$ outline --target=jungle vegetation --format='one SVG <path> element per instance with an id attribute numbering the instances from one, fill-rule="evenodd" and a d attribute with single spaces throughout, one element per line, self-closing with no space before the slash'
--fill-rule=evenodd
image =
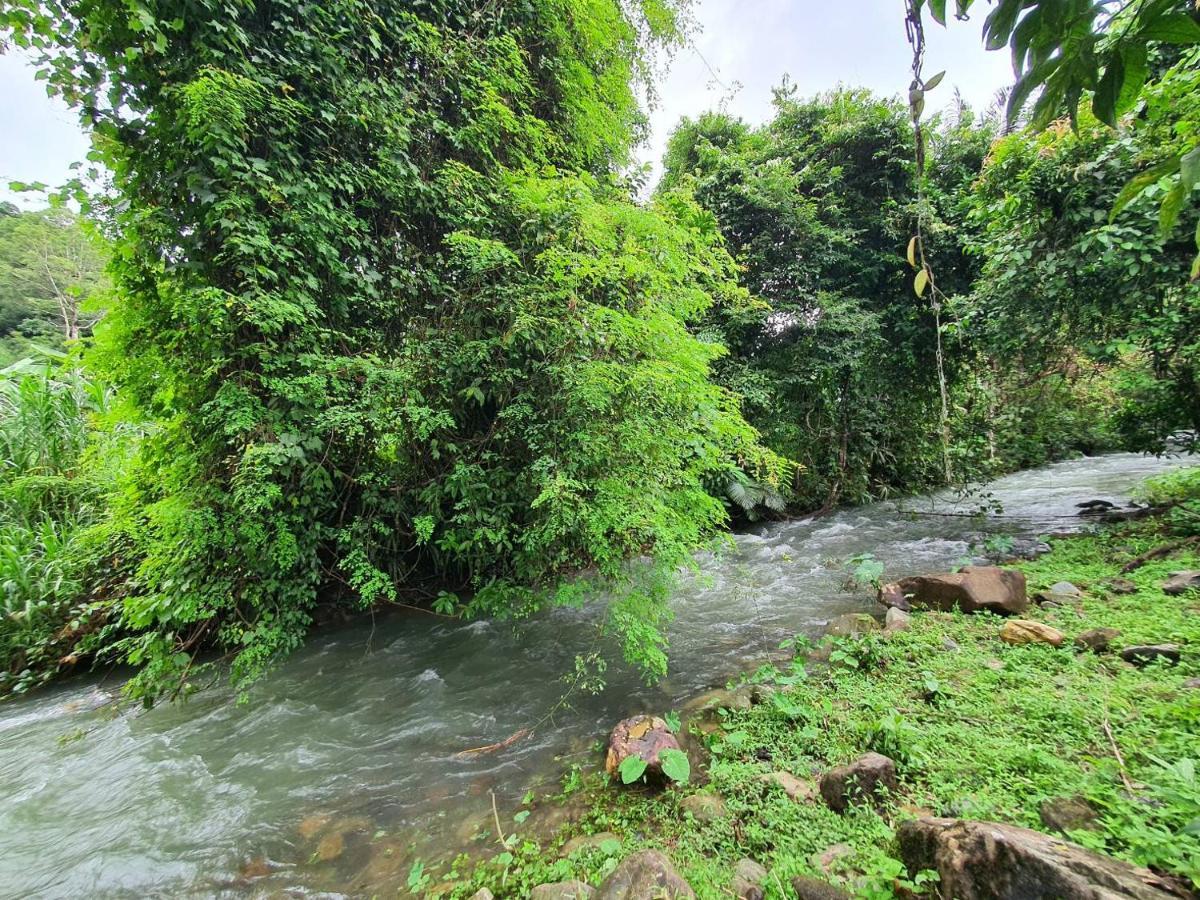
<path id="1" fill-rule="evenodd" d="M 48 87 L 78 109 L 113 188 L 77 222 L 63 208 L 0 217 L 0 313 L 11 340 L 55 334 L 57 289 L 22 287 L 23 247 L 83 241 L 89 255 L 62 296 L 78 301 L 53 342 L 2 372 L 0 691 L 20 691 L 93 658 L 136 666 L 130 693 L 147 701 L 188 692 L 219 661 L 246 685 L 338 614 L 403 602 L 454 615 L 525 616 L 548 604 L 607 601 L 606 628 L 649 677 L 666 671 L 666 601 L 674 573 L 737 519 L 812 510 L 975 479 L 1075 453 L 1120 448 L 1159 450 L 1198 423 L 1195 184 L 1200 181 L 1200 26 L 1191 0 L 1117 5 L 1100 21 L 1090 4 L 997 1 L 985 26 L 991 45 L 1012 44 L 1019 80 L 1006 111 L 957 109 L 921 119 L 941 76 L 915 78 L 904 101 L 846 88 L 808 99 L 780 87 L 773 120 L 758 128 L 717 112 L 678 125 L 654 196 L 640 201 L 629 154 L 646 129 L 638 93 L 652 88 L 653 60 L 686 40 L 687 0 L 404 0 L 338 0 L 267 6 L 248 0 L 17 0 L 0 13 L 2 38 L 35 54 Z M 909 6 L 945 22 L 944 1 Z"/>

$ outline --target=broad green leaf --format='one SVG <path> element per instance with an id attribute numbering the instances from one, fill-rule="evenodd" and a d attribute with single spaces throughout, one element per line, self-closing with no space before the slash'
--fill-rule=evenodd
<path id="1" fill-rule="evenodd" d="M 662 750 L 658 757 L 664 774 L 673 781 L 679 783 L 686 783 L 690 777 L 690 762 L 684 751 L 673 749 Z"/>
<path id="2" fill-rule="evenodd" d="M 943 80 L 946 74 L 946 71 L 941 71 L 925 82 L 924 89 L 926 92 L 931 91 L 937 87 Z"/>
<path id="3" fill-rule="evenodd" d="M 1180 158 L 1180 171 L 1181 183 L 1185 192 L 1191 191 L 1200 181 L 1200 145 Z"/>
<path id="4" fill-rule="evenodd" d="M 1115 128 L 1117 123 L 1117 110 L 1118 100 L 1123 90 L 1126 73 L 1124 59 L 1118 49 L 1110 55 L 1099 83 L 1093 97 L 1092 109 L 1097 118 L 1104 123 Z"/>
<path id="5" fill-rule="evenodd" d="M 642 778 L 647 768 L 647 762 L 637 755 L 632 755 L 625 758 L 619 766 L 618 771 L 623 784 L 630 784 Z"/>
<path id="6" fill-rule="evenodd" d="M 1149 75 L 1148 52 L 1146 45 L 1137 44 L 1126 48 L 1123 52 L 1124 70 L 1124 79 L 1116 104 L 1116 115 L 1121 115 L 1130 110 L 1137 101 Z"/>
<path id="7" fill-rule="evenodd" d="M 915 277 L 913 286 L 915 292 L 918 297 L 922 297 L 928 285 L 929 279 L 928 269 L 922 269 Z"/>
<path id="8" fill-rule="evenodd" d="M 917 268 L 917 262 L 916 255 L 918 239 L 915 235 L 910 241 L 907 248 L 907 259 L 911 267 Z"/>
<path id="9" fill-rule="evenodd" d="M 1173 44 L 1185 44 L 1200 43 L 1200 26 L 1186 13 L 1167 14 L 1153 21 L 1141 31 L 1140 36 L 1147 41 L 1155 41 Z"/>
<path id="10" fill-rule="evenodd" d="M 1179 182 L 1169 191 L 1164 199 L 1160 208 L 1159 221 L 1160 234 L 1165 240 L 1175 225 L 1186 201 L 1189 191 L 1185 191 L 1183 183 Z"/>
<path id="11" fill-rule="evenodd" d="M 942 25 L 946 25 L 946 8 L 947 0 L 929 0 L 930 12 L 935 21 Z"/>
<path id="12" fill-rule="evenodd" d="M 1156 183 L 1162 178 L 1178 170 L 1180 160 L 1177 156 L 1157 164 L 1144 172 L 1131 179 L 1122 189 L 1115 201 L 1109 216 L 1109 221 L 1111 224 L 1122 211 L 1151 185 Z"/>

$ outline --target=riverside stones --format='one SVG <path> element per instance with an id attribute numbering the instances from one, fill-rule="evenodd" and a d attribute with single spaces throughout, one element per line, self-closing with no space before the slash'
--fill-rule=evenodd
<path id="1" fill-rule="evenodd" d="M 1141 645 L 1126 647 L 1119 653 L 1123 660 L 1139 667 L 1143 667 L 1154 662 L 1163 662 L 1169 664 L 1176 664 L 1180 661 L 1181 655 L 1179 646 L 1174 644 L 1161 644 L 1159 645 Z"/>
<path id="2" fill-rule="evenodd" d="M 889 758 L 877 753 L 867 753 L 850 764 L 837 767 L 826 772 L 820 779 L 820 792 L 827 805 L 836 812 L 843 813 L 853 804 L 867 802 L 880 806 L 886 793 L 895 793 L 898 789 L 895 762 Z"/>
<path id="3" fill-rule="evenodd" d="M 779 786 L 792 801 L 801 803 L 814 800 L 818 792 L 815 786 L 810 781 L 799 778 L 785 771 L 776 771 L 759 776 L 760 781 Z"/>
<path id="4" fill-rule="evenodd" d="M 1181 595 L 1187 592 L 1200 589 L 1200 571 L 1189 570 L 1171 573 L 1170 577 L 1162 586 L 1163 592 L 1169 595 Z"/>
<path id="5" fill-rule="evenodd" d="M 745 858 L 740 860 L 735 867 L 734 877 L 731 883 L 731 889 L 735 897 L 739 900 L 762 900 L 765 895 L 764 886 L 768 876 L 766 868 L 752 859 Z"/>
<path id="6" fill-rule="evenodd" d="M 886 613 L 885 620 L 884 633 L 889 635 L 897 632 L 906 630 L 911 627 L 911 618 L 910 614 L 897 607 L 889 607 Z"/>
<path id="7" fill-rule="evenodd" d="M 1074 830 L 1094 828 L 1098 813 L 1082 796 L 1053 798 L 1043 801 L 1039 806 L 1039 815 L 1042 822 L 1047 828 L 1065 833 Z"/>
<path id="8" fill-rule="evenodd" d="M 588 900 L 596 894 L 596 889 L 585 883 L 577 880 L 570 880 L 562 882 L 544 884 L 534 887 L 530 892 L 529 896 L 530 900 Z"/>
<path id="9" fill-rule="evenodd" d="M 881 586 L 878 598 L 883 605 L 907 611 L 914 607 L 948 611 L 958 609 L 968 613 L 986 611 L 1004 615 L 1015 615 L 1025 611 L 1029 605 L 1024 574 L 1018 571 L 989 566 L 968 566 L 958 572 L 914 576 Z"/>
<path id="10" fill-rule="evenodd" d="M 698 823 L 711 823 L 726 818 L 729 814 L 724 799 L 716 794 L 700 792 L 688 796 L 681 801 L 680 805 L 684 812 L 689 813 Z"/>
<path id="11" fill-rule="evenodd" d="M 928 817 L 900 823 L 897 833 L 901 857 L 911 872 L 935 868 L 940 876 L 939 893 L 957 900 L 1052 900 L 1159 900 L 1186 895 L 1172 892 L 1171 883 L 1152 872 L 1093 852 L 1062 839 L 1028 829 L 997 823 Z"/>
<path id="12" fill-rule="evenodd" d="M 880 631 L 881 627 L 878 621 L 871 615 L 864 613 L 848 613 L 836 617 L 829 622 L 825 631 L 826 637 L 849 637 L 867 633 Z"/>
<path id="13" fill-rule="evenodd" d="M 1096 653 L 1102 653 L 1108 650 L 1113 640 L 1121 634 L 1119 630 L 1112 628 L 1093 628 L 1078 634 L 1073 641 L 1080 650 L 1089 650 Z"/>
<path id="14" fill-rule="evenodd" d="M 670 749 L 681 750 L 680 746 L 664 720 L 656 716 L 638 715 L 623 720 L 616 725 L 610 736 L 605 766 L 606 772 L 611 776 L 616 776 L 622 761 L 631 756 L 640 757 L 647 765 L 646 773 L 653 777 L 664 777 L 659 757 L 662 751 Z"/>
<path id="15" fill-rule="evenodd" d="M 999 634 L 1000 639 L 1008 644 L 1017 645 L 1044 643 L 1057 647 L 1061 646 L 1065 638 L 1063 633 L 1045 624 L 1030 620 L 1012 619 L 1005 623 Z"/>
<path id="16" fill-rule="evenodd" d="M 651 897 L 657 900 L 673 900 L 677 898 L 694 898 L 695 894 L 691 887 L 675 870 L 669 860 L 663 853 L 653 850 L 644 850 L 633 854 L 622 861 L 603 883 L 595 896 L 595 900 L 646 900 Z"/>
<path id="17" fill-rule="evenodd" d="M 619 848 L 621 841 L 617 835 L 611 832 L 603 832 L 592 835 L 579 835 L 568 840 L 559 854 L 563 857 L 569 857 L 579 852 L 599 849 L 607 844 L 615 843 Z"/>
<path id="18" fill-rule="evenodd" d="M 792 878 L 792 886 L 799 900 L 853 900 L 853 895 L 842 889 L 819 879 L 803 875 Z"/>

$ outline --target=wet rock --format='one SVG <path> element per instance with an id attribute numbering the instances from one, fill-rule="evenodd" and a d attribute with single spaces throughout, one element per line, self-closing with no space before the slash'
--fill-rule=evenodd
<path id="1" fill-rule="evenodd" d="M 1142 667 L 1154 662 L 1161 662 L 1169 664 L 1177 664 L 1181 657 L 1180 648 L 1174 644 L 1161 644 L 1159 645 L 1140 645 L 1127 647 L 1120 651 L 1120 655 L 1123 660 L 1137 666 Z"/>
<path id="2" fill-rule="evenodd" d="M 666 900 L 673 898 L 695 898 L 695 892 L 675 870 L 669 860 L 663 853 L 653 850 L 644 850 L 633 854 L 622 861 L 603 883 L 596 895 L 596 900 L 647 900 L 651 898 Z"/>
<path id="3" fill-rule="evenodd" d="M 620 844 L 620 838 L 612 832 L 602 832 L 592 835 L 582 835 L 571 838 L 563 847 L 560 856 L 567 857 L 582 851 L 598 850 L 604 845 L 613 842 Z"/>
<path id="4" fill-rule="evenodd" d="M 1137 593 L 1138 587 L 1136 583 L 1129 579 L 1120 577 L 1116 577 L 1109 580 L 1105 583 L 1110 593 L 1117 595 L 1131 595 Z"/>
<path id="5" fill-rule="evenodd" d="M 688 813 L 700 823 L 711 823 L 728 817 L 728 811 L 724 799 L 719 795 L 701 792 L 690 795 L 682 800 L 680 805 L 684 812 Z"/>
<path id="6" fill-rule="evenodd" d="M 314 838 L 332 822 L 332 816 L 325 814 L 315 814 L 307 817 L 301 821 L 297 829 L 299 836 L 304 840 L 310 840 Z"/>
<path id="7" fill-rule="evenodd" d="M 1039 805 L 1039 815 L 1042 822 L 1047 828 L 1065 833 L 1072 830 L 1093 828 L 1098 815 L 1096 811 L 1084 798 L 1076 796 L 1047 799 Z"/>
<path id="8" fill-rule="evenodd" d="M 792 886 L 799 900 L 853 900 L 853 896 L 846 891 L 827 882 L 808 876 L 803 875 L 792 878 Z"/>
<path id="9" fill-rule="evenodd" d="M 759 780 L 780 787 L 792 801 L 801 803 L 810 801 L 815 799 L 818 793 L 817 789 L 811 781 L 799 778 L 785 771 L 777 771 L 759 776 Z"/>
<path id="10" fill-rule="evenodd" d="M 1009 644 L 1016 645 L 1043 643 L 1058 647 L 1063 643 L 1065 637 L 1060 631 L 1042 623 L 1029 620 L 1013 619 L 1005 623 L 1000 632 L 999 636 L 1001 640 Z"/>
<path id="11" fill-rule="evenodd" d="M 1094 628 L 1083 632 L 1075 637 L 1074 642 L 1081 650 L 1089 650 L 1096 653 L 1102 653 L 1108 650 L 1112 641 L 1120 635 L 1120 631 L 1113 628 Z"/>
<path id="12" fill-rule="evenodd" d="M 968 613 L 987 611 L 1004 615 L 1020 614 L 1028 607 L 1025 575 L 1019 571 L 989 566 L 969 566 L 956 573 L 935 574 L 915 576 L 881 587 L 879 594 L 879 601 L 887 606 L 899 608 L 906 611 L 912 607 L 920 607 L 946 611 L 958 609 Z"/>
<path id="13" fill-rule="evenodd" d="M 1062 839 L 1028 829 L 996 823 L 935 818 L 904 821 L 897 830 L 900 853 L 910 872 L 936 868 L 940 876 L 939 894 L 965 900 L 1119 900 L 1160 900 L 1177 895 L 1169 892 L 1170 884 L 1150 871 L 1097 854 Z"/>
<path id="14" fill-rule="evenodd" d="M 555 883 L 548 883 L 534 887 L 529 894 L 530 900 L 586 900 L 596 895 L 596 889 L 585 883 L 577 880 L 571 880 Z"/>
<path id="15" fill-rule="evenodd" d="M 661 752 L 668 749 L 680 750 L 680 746 L 664 720 L 656 716 L 639 715 L 620 721 L 610 735 L 605 767 L 609 776 L 616 776 L 621 763 L 630 756 L 640 757 L 647 765 L 646 774 L 653 778 L 664 778 L 659 757 Z"/>
<path id="16" fill-rule="evenodd" d="M 1102 512 L 1116 508 L 1116 504 L 1107 500 L 1096 499 L 1076 504 L 1076 508 L 1088 511 L 1097 511 Z"/>
<path id="17" fill-rule="evenodd" d="M 749 710 L 754 702 L 753 697 L 754 693 L 753 686 L 745 685 L 736 690 L 714 689 L 690 700 L 683 706 L 682 712 L 686 715 L 706 714 L 726 710 Z"/>
<path id="18" fill-rule="evenodd" d="M 1162 588 L 1163 592 L 1169 595 L 1180 595 L 1200 588 L 1200 571 L 1189 570 L 1171 573 L 1167 581 L 1163 583 Z"/>
<path id="19" fill-rule="evenodd" d="M 318 843 L 315 853 L 316 859 L 322 862 L 328 862 L 339 858 L 345 850 L 345 834 L 339 831 L 327 834 Z"/>
<path id="20" fill-rule="evenodd" d="M 868 753 L 848 765 L 840 766 L 826 772 L 820 779 L 820 792 L 827 805 L 836 812 L 845 812 L 851 804 L 869 802 L 879 807 L 886 793 L 894 794 L 898 789 L 895 764 L 890 758 L 877 753 Z"/>
<path id="21" fill-rule="evenodd" d="M 761 900 L 765 895 L 764 887 L 768 876 L 767 869 L 752 859 L 745 858 L 736 863 L 734 875 L 731 885 L 732 894 L 739 900 Z"/>
<path id="22" fill-rule="evenodd" d="M 267 876 L 273 871 L 273 867 L 270 861 L 264 856 L 259 856 L 248 860 L 243 863 L 239 870 L 239 877 L 244 880 L 253 880 Z"/>
<path id="23" fill-rule="evenodd" d="M 885 618 L 884 634 L 893 634 L 901 631 L 908 630 L 911 626 L 911 615 L 898 607 L 889 607 L 886 613 Z"/>
<path id="24" fill-rule="evenodd" d="M 873 616 L 865 613 L 850 613 L 837 616 L 828 623 L 825 632 L 826 637 L 850 637 L 882 630 L 880 624 Z"/>

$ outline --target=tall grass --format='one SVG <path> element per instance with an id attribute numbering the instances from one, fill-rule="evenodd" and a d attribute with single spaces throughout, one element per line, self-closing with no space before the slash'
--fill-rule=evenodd
<path id="1" fill-rule="evenodd" d="M 24 690 L 48 677 L 58 666 L 58 657 L 70 643 L 68 623 L 83 598 L 78 545 L 84 530 L 104 515 L 104 487 L 85 474 L 96 418 L 111 410 L 112 392 L 89 378 L 81 370 L 64 367 L 62 359 L 50 356 L 43 360 L 24 360 L 0 370 L 0 693 Z"/>

